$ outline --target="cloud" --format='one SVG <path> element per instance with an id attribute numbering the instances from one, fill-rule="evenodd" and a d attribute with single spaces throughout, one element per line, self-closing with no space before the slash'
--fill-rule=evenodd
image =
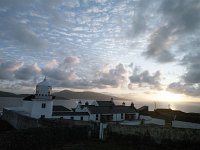
<path id="1" fill-rule="evenodd" d="M 199 71 L 200 65 L 200 61 L 199 63 L 200 57 L 200 53 L 195 51 L 192 51 L 194 52 L 188 54 L 184 56 L 180 63 L 180 65 L 184 66 L 186 71 L 185 74 L 184 74 L 180 77 L 180 81 L 178 82 L 174 82 L 168 85 L 167 91 L 168 90 L 176 93 L 180 93 L 192 96 L 200 96 L 200 69 Z"/>
<path id="2" fill-rule="evenodd" d="M 51 78 L 55 80 L 68 80 L 68 72 L 65 71 L 58 68 L 54 68 L 50 69 L 48 68 L 44 68 L 42 71 L 42 73 L 46 76 Z"/>
<path id="3" fill-rule="evenodd" d="M 200 15 L 200 8 L 199 10 L 200 2 L 199 0 L 190 0 L 192 1 L 184 0 L 175 0 L 177 1 L 169 0 L 164 0 L 161 4 L 160 8 L 160 12 L 163 13 L 164 17 L 164 19 L 166 19 L 168 20 L 168 24 L 174 28 L 177 28 L 177 32 L 186 32 L 193 31 L 199 28 L 200 18 L 199 13 Z"/>
<path id="4" fill-rule="evenodd" d="M 168 86 L 167 90 L 175 93 L 184 94 L 191 96 L 195 96 L 196 97 L 200 96 L 200 84 L 185 84 L 178 82 L 174 82 L 172 83 Z"/>
<path id="5" fill-rule="evenodd" d="M 76 56 L 67 56 L 64 61 L 63 64 L 67 64 L 65 65 L 70 64 L 79 64 L 80 63 L 80 59 Z"/>
<path id="6" fill-rule="evenodd" d="M 177 42 L 190 34 L 194 34 L 195 36 L 195 31 L 199 30 L 200 20 L 200 11 L 199 7 L 200 5 L 200 1 L 196 0 L 186 1 L 188 0 L 175 0 L 177 1 L 170 0 L 166 0 L 162 1 L 157 11 L 158 15 L 154 15 L 159 17 L 159 25 L 157 25 L 157 30 L 156 30 L 152 33 L 150 37 L 149 44 L 146 51 L 143 54 L 148 58 L 152 58 L 156 60 L 157 62 L 164 63 L 175 61 L 174 57 L 175 57 L 173 53 L 172 52 L 172 47 L 177 46 Z M 180 53 L 184 52 L 185 51 L 180 51 L 176 50 Z M 188 38 L 186 38 L 186 41 L 188 41 Z"/>
<path id="7" fill-rule="evenodd" d="M 65 1 L 66 5 L 67 6 L 72 8 L 77 7 L 81 6 L 80 5 L 79 0 L 74 0 L 72 1 Z"/>
<path id="8" fill-rule="evenodd" d="M 200 83 L 200 69 L 199 71 L 200 65 L 200 53 L 198 52 L 196 53 L 191 53 L 187 55 L 182 59 L 181 64 L 186 67 L 187 72 L 182 76 L 183 79 L 185 83 L 190 84 Z"/>
<path id="9" fill-rule="evenodd" d="M 172 42 L 173 44 L 173 34 L 172 30 L 168 27 L 165 26 L 160 28 L 151 34 L 150 39 L 150 43 L 147 48 L 147 51 L 143 53 L 147 58 L 155 58 L 158 62 L 163 63 L 174 61 L 174 55 L 169 52 L 168 50 L 171 44 Z"/>
<path id="10" fill-rule="evenodd" d="M 4 18 L 2 19 L 0 25 L 0 31 L 4 33 L 2 34 L 0 34 L 0 38 L 3 40 L 6 40 L 4 39 L 11 41 L 11 43 L 13 42 L 17 45 L 21 47 L 30 48 L 35 50 L 39 49 L 43 49 L 47 48 L 48 42 L 47 40 L 40 37 L 37 33 L 33 31 L 33 27 L 31 28 L 28 24 L 24 23 L 20 23 L 19 20 L 14 19 L 10 17 L 6 18 L 6 19 Z"/>
<path id="11" fill-rule="evenodd" d="M 50 68 L 52 69 L 47 68 L 43 68 L 42 73 L 50 79 L 52 84 L 56 87 L 68 88 L 83 89 L 93 88 L 95 86 L 89 80 L 79 77 L 74 70 L 67 70 L 69 71 L 62 70 L 58 68 Z"/>
<path id="12" fill-rule="evenodd" d="M 30 65 L 26 65 L 18 69 L 15 73 L 15 78 L 21 80 L 29 80 L 35 77 L 40 74 L 41 70 L 39 66 L 35 63 L 36 64 Z"/>
<path id="13" fill-rule="evenodd" d="M 135 67 L 133 71 L 133 73 L 129 78 L 130 82 L 129 87 L 131 90 L 132 84 L 135 84 L 139 86 L 140 87 L 148 87 L 161 90 L 161 82 L 160 84 L 161 79 L 161 75 L 160 71 L 156 71 L 155 73 L 151 75 L 148 70 L 146 70 L 142 72 L 140 72 L 138 67 Z"/>
<path id="14" fill-rule="evenodd" d="M 15 71 L 17 71 L 22 65 L 22 63 L 18 62 L 6 61 L 8 62 L 1 62 L 0 65 L 0 79 L 5 80 L 13 80 L 14 78 Z"/>
<path id="15" fill-rule="evenodd" d="M 53 60 L 48 61 L 46 65 L 45 64 L 45 68 L 50 69 L 57 67 L 59 63 L 56 59 L 51 59 Z"/>
<path id="16" fill-rule="evenodd" d="M 132 20 L 131 28 L 128 30 L 127 35 L 129 37 L 135 37 L 140 36 L 140 35 L 145 33 L 148 28 L 147 22 L 148 18 L 146 12 L 148 12 L 151 5 L 150 1 L 146 0 L 142 0 L 138 1 L 135 1 L 133 5 L 134 9 L 134 14 L 132 18 L 133 22 Z"/>
<path id="17" fill-rule="evenodd" d="M 121 86 L 125 83 L 127 82 L 127 71 L 123 64 L 119 63 L 121 64 L 119 64 L 113 68 L 112 68 L 108 70 L 104 70 L 104 69 L 99 71 L 96 76 L 95 80 L 93 82 L 96 86 L 101 88 L 110 87 L 116 87 L 114 88 Z"/>

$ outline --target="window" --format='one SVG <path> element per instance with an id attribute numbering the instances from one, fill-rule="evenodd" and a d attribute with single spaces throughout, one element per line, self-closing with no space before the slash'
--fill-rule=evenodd
<path id="1" fill-rule="evenodd" d="M 46 108 L 46 104 L 44 103 L 42 103 L 42 108 Z"/>
<path id="2" fill-rule="evenodd" d="M 121 115 L 121 119 L 125 118 L 124 117 L 122 112 Z"/>
<path id="3" fill-rule="evenodd" d="M 74 117 L 69 118 L 72 120 L 74 120 Z"/>
<path id="4" fill-rule="evenodd" d="M 98 120 L 98 114 L 96 114 L 96 120 Z"/>
<path id="5" fill-rule="evenodd" d="M 81 115 L 80 120 L 83 120 L 83 116 L 82 117 Z"/>

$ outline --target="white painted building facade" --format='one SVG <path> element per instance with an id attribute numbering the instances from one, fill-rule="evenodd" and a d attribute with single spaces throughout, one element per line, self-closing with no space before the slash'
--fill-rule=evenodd
<path id="1" fill-rule="evenodd" d="M 30 117 L 35 118 L 50 118 L 52 117 L 53 105 L 53 100 L 51 95 L 52 91 L 52 87 L 51 87 L 46 79 L 46 77 L 44 80 L 36 85 L 36 92 L 34 98 L 33 98 L 26 100 L 26 98 L 23 102 L 23 109 L 30 114 Z"/>
<path id="2" fill-rule="evenodd" d="M 138 119 L 138 114 L 134 106 L 135 105 L 131 106 L 115 105 L 113 101 L 95 101 L 90 105 L 86 102 L 84 106 L 80 102 L 77 106 L 74 111 L 68 109 L 62 106 L 60 108 L 63 110 L 54 110 L 53 99 L 52 94 L 51 96 L 52 90 L 52 88 L 46 79 L 36 85 L 36 91 L 35 95 L 31 95 L 24 98 L 22 107 L 10 108 L 9 109 L 21 114 L 27 116 L 34 118 L 59 118 L 75 120 L 91 121 L 96 122 L 105 122 L 116 121 L 133 120 Z"/>

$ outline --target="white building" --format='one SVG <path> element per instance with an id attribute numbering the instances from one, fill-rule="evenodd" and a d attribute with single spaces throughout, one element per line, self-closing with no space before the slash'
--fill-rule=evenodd
<path id="1" fill-rule="evenodd" d="M 39 118 L 59 118 L 75 120 L 89 121 L 100 122 L 121 121 L 128 120 L 134 120 L 138 119 L 138 114 L 133 104 L 130 105 L 132 106 L 119 105 L 115 105 L 113 101 L 94 101 L 90 106 L 86 101 L 85 105 L 82 105 L 80 101 L 74 111 L 68 109 L 63 106 L 54 106 L 53 103 L 52 88 L 46 79 L 36 85 L 36 91 L 35 95 L 31 95 L 24 98 L 22 107 L 4 108 L 5 109 L 10 110 L 21 115 L 27 116 L 29 117 L 38 119 Z"/>
<path id="2" fill-rule="evenodd" d="M 53 99 L 51 94 L 52 90 L 52 87 L 51 87 L 46 79 L 46 77 L 44 80 L 36 85 L 36 92 L 34 96 L 31 96 L 24 99 L 23 104 L 23 109 L 31 116 L 29 117 L 38 118 L 42 117 L 45 118 L 50 118 L 52 117 L 53 107 Z"/>
<path id="3" fill-rule="evenodd" d="M 86 102 L 85 106 L 84 104 L 83 106 L 80 101 L 75 109 L 75 113 L 86 112 L 89 114 L 89 119 L 90 121 L 99 122 L 109 122 L 116 121 L 133 120 L 137 120 L 138 118 L 138 114 L 135 107 L 134 106 L 132 102 L 131 106 L 119 105 L 115 105 L 113 101 L 112 100 L 110 101 L 95 101 L 90 105 Z"/>

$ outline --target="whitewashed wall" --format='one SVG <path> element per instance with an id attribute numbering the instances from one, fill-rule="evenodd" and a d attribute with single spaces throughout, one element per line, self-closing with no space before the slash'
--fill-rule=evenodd
<path id="1" fill-rule="evenodd" d="M 45 118 L 50 118 L 52 117 L 53 101 L 45 101 L 39 100 L 37 101 L 33 101 L 32 111 L 31 113 L 31 117 L 38 118 L 42 117 L 41 116 L 41 115 L 45 115 Z M 45 103 L 46 105 L 46 107 L 44 108 L 42 108 L 42 103 Z"/>
<path id="2" fill-rule="evenodd" d="M 91 105 L 99 106 L 96 100 L 94 101 L 93 101 Z"/>
<path id="3" fill-rule="evenodd" d="M 83 121 L 89 121 L 89 116 L 84 116 L 86 115 L 82 116 L 76 116 L 70 115 L 72 116 L 68 115 L 70 116 L 52 116 L 52 118 L 60 118 L 67 119 L 71 120 L 71 117 L 73 117 L 73 120 L 81 120 L 81 117 L 83 117 Z"/>
<path id="4" fill-rule="evenodd" d="M 200 129 L 200 124 L 188 122 L 178 121 L 172 121 L 172 127 L 179 128 L 187 128 L 196 129 Z"/>
<path id="5" fill-rule="evenodd" d="M 32 107 L 33 101 L 23 101 L 23 109 L 27 112 L 31 114 L 32 110 Z"/>
<path id="6" fill-rule="evenodd" d="M 146 116 L 140 115 L 140 119 L 144 119 L 144 124 L 154 124 L 161 125 L 165 125 L 165 120 L 161 119 L 153 118 L 149 116 Z"/>
<path id="7" fill-rule="evenodd" d="M 89 118 L 91 121 L 100 122 L 100 114 L 98 114 L 98 120 L 96 120 L 96 114 L 90 114 L 90 118 Z"/>
<path id="8" fill-rule="evenodd" d="M 139 115 L 139 113 L 135 113 L 135 119 L 138 119 Z"/>
<path id="9" fill-rule="evenodd" d="M 141 120 L 127 121 L 126 120 L 122 122 L 119 123 L 122 125 L 141 125 Z"/>
<path id="10" fill-rule="evenodd" d="M 113 121 L 123 121 L 125 118 L 125 114 L 123 112 L 123 118 L 121 118 L 121 113 L 117 114 L 113 114 Z"/>

